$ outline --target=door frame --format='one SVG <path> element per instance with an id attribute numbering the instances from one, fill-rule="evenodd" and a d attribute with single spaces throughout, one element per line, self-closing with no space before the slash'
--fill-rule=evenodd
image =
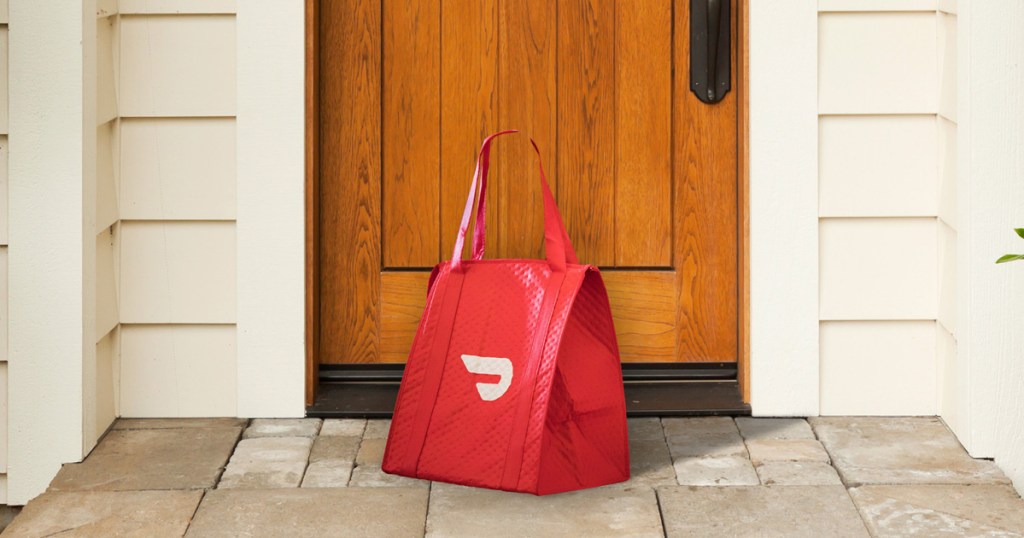
<path id="1" fill-rule="evenodd" d="M 317 354 L 319 338 L 319 191 L 319 4 L 318 0 L 305 0 L 305 185 L 304 189 L 305 211 L 305 406 L 310 407 L 316 399 L 320 362 Z M 750 337 L 749 194 L 749 4 L 750 0 L 735 0 L 738 4 L 737 15 L 738 43 L 736 67 L 737 117 L 737 169 L 738 285 L 738 329 L 739 351 L 737 359 L 737 378 L 743 403 L 750 404 Z"/>

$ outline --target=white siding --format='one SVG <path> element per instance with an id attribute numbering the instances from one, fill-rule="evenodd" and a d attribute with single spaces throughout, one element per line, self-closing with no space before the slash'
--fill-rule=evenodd
<path id="1" fill-rule="evenodd" d="M 8 137 L 9 126 L 8 115 L 8 8 L 6 0 L 0 0 L 0 504 L 7 502 L 8 421 L 8 374 L 7 370 L 8 350 L 8 258 L 7 254 L 8 236 Z"/>
<path id="2" fill-rule="evenodd" d="M 955 16 L 942 13 L 935 0 L 819 0 L 818 84 L 819 140 L 820 314 L 821 414 L 940 414 L 942 403 L 943 365 L 955 341 L 946 322 L 956 309 L 952 297 L 955 286 L 956 233 L 940 216 L 955 212 L 955 121 L 955 62 L 947 61 L 955 50 Z"/>
<path id="3" fill-rule="evenodd" d="M 235 59 L 236 47 L 234 15 L 204 15 L 150 16 L 121 16 L 121 116 L 126 117 L 153 116 L 158 117 L 181 116 L 231 116 L 235 114 L 236 78 Z"/>
<path id="4" fill-rule="evenodd" d="M 166 220 L 211 219 L 235 220 L 236 165 L 235 150 L 235 120 L 231 118 L 133 118 L 121 120 L 122 159 L 121 169 L 121 218 L 128 219 Z"/>
<path id="5" fill-rule="evenodd" d="M 235 416 L 236 400 L 235 327 L 231 325 L 127 325 L 122 328 L 121 341 L 122 408 L 126 416 L 143 417 Z"/>
<path id="6" fill-rule="evenodd" d="M 121 1 L 119 7 L 119 145 L 116 195 L 120 221 L 116 230 L 118 267 L 120 416 L 234 416 L 237 412 L 235 323 L 237 314 L 236 257 L 236 68 L 235 3 L 231 1 Z"/>
<path id="7" fill-rule="evenodd" d="M 935 113 L 937 107 L 935 50 L 936 44 L 935 12 L 881 12 L 850 11 L 839 13 L 822 13 L 819 18 L 819 112 L 823 114 L 894 114 Z"/>
<path id="8" fill-rule="evenodd" d="M 83 345 L 83 452 L 88 453 L 115 419 L 117 411 L 114 403 L 117 399 L 111 350 L 116 348 L 118 317 L 118 277 L 117 254 L 119 243 L 117 232 L 119 213 L 117 200 L 119 135 L 117 78 L 119 71 L 119 22 L 116 2 L 98 0 L 95 5 L 95 30 L 93 46 L 85 47 L 87 61 L 91 61 L 94 78 L 95 106 L 92 112 L 96 126 L 94 142 L 94 179 L 91 183 L 94 192 L 90 200 L 88 193 L 82 203 L 88 207 L 92 201 L 92 234 L 86 249 L 93 257 L 93 301 L 92 334 L 88 334 Z"/>
<path id="9" fill-rule="evenodd" d="M 213 222 L 191 221 L 178 222 L 122 221 L 121 226 L 121 323 L 234 323 L 236 306 L 235 273 L 235 228 L 233 222 Z"/>
<path id="10" fill-rule="evenodd" d="M 822 384 L 829 389 L 822 391 L 821 415 L 891 415 L 895 414 L 924 415 L 934 414 L 937 389 L 936 325 L 934 321 L 845 321 L 821 323 L 821 343 L 822 355 L 821 374 Z"/>

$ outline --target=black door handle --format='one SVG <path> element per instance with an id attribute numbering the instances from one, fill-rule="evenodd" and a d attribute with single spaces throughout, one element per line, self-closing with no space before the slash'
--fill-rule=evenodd
<path id="1" fill-rule="evenodd" d="M 690 0 L 690 89 L 703 103 L 712 104 L 721 101 L 730 89 L 731 47 L 731 31 L 730 0 Z"/>

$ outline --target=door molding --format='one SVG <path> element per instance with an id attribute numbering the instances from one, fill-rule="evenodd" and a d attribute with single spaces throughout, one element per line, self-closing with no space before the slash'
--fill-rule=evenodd
<path id="1" fill-rule="evenodd" d="M 319 373 L 318 343 L 319 339 L 319 199 L 319 72 L 319 5 L 317 0 L 305 0 L 306 33 L 305 44 L 305 137 L 306 141 L 305 190 L 305 261 L 305 337 L 306 384 L 305 399 L 307 407 L 314 404 Z M 749 231 L 748 82 L 748 62 L 749 0 L 732 0 L 738 4 L 734 11 L 737 15 L 736 91 L 738 100 L 738 209 L 738 311 L 739 351 L 737 359 L 737 377 L 744 402 L 750 403 L 750 310 Z"/>

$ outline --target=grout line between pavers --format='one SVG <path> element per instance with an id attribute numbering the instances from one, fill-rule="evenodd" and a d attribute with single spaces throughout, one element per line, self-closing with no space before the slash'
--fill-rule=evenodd
<path id="1" fill-rule="evenodd" d="M 668 538 L 667 527 L 665 520 L 665 516 L 662 507 L 661 503 L 660 494 L 657 488 L 652 488 L 654 493 L 659 514 L 660 521 L 662 530 L 662 534 L 664 538 Z M 678 483 L 678 477 L 677 480 Z"/>
<path id="2" fill-rule="evenodd" d="M 428 523 L 429 519 L 429 515 L 433 486 L 434 482 L 429 480 L 427 488 L 428 490 L 427 496 L 422 536 L 426 537 L 427 533 Z"/>
<path id="3" fill-rule="evenodd" d="M 183 536 L 187 535 L 192 523 L 195 518 L 208 490 L 204 488 L 201 490 L 202 492 L 194 510 L 189 519 L 187 523 L 184 531 L 182 535 Z"/>

